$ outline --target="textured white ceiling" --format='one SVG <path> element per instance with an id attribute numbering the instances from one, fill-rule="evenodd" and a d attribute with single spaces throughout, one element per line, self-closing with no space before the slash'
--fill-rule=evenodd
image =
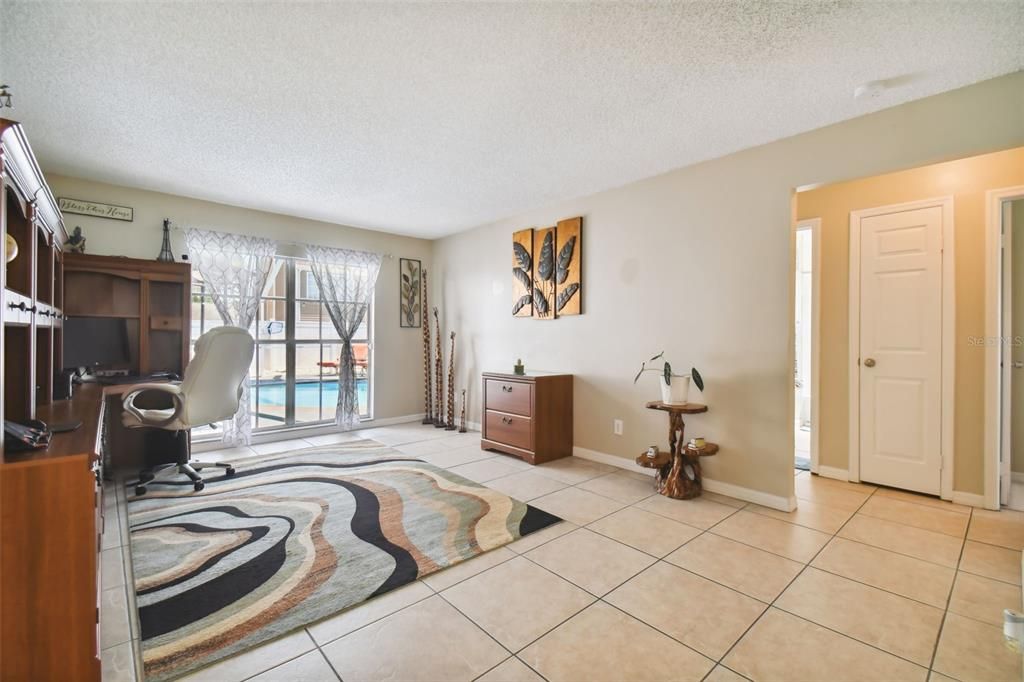
<path id="1" fill-rule="evenodd" d="M 583 195 L 852 117 L 1024 68 L 1024 2 L 731 2 L 632 4 L 541 3 L 531 4 L 49 3 L 0 2 L 0 79 L 14 87 L 16 119 L 23 121 L 42 164 L 50 171 L 333 222 L 426 237 L 441 236 L 564 198 Z M 896 79 L 897 86 L 869 102 L 851 98 L 855 85 L 873 79 Z"/>

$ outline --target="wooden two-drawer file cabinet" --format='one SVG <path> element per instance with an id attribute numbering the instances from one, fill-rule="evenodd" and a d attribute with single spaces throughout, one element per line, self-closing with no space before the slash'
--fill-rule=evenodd
<path id="1" fill-rule="evenodd" d="M 483 394 L 484 398 L 481 447 L 516 456 L 534 465 L 572 455 L 573 439 L 573 376 L 569 374 L 545 373 L 529 373 L 525 375 L 498 373 L 483 373 Z"/>

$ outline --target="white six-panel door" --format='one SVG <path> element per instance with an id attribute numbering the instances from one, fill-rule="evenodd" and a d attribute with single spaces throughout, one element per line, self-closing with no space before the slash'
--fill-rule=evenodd
<path id="1" fill-rule="evenodd" d="M 942 256 L 943 208 L 938 206 L 860 217 L 860 329 L 859 348 L 860 480 L 932 494 L 940 494 L 942 458 Z"/>

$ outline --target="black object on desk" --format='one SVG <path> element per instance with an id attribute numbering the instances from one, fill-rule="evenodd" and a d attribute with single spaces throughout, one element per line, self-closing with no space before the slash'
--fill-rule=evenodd
<path id="1" fill-rule="evenodd" d="M 4 448 L 13 452 L 41 449 L 45 449 L 49 445 L 51 434 L 45 423 L 37 420 L 33 420 L 26 424 L 21 424 L 10 421 L 4 421 Z"/>

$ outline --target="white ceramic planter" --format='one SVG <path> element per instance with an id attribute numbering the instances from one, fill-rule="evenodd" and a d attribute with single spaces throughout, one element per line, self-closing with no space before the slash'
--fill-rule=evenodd
<path id="1" fill-rule="evenodd" d="M 668 405 L 679 405 L 687 403 L 691 379 L 689 376 L 672 376 L 672 384 L 666 384 L 663 376 L 659 376 L 658 380 L 661 388 L 662 398 L 662 402 Z"/>

